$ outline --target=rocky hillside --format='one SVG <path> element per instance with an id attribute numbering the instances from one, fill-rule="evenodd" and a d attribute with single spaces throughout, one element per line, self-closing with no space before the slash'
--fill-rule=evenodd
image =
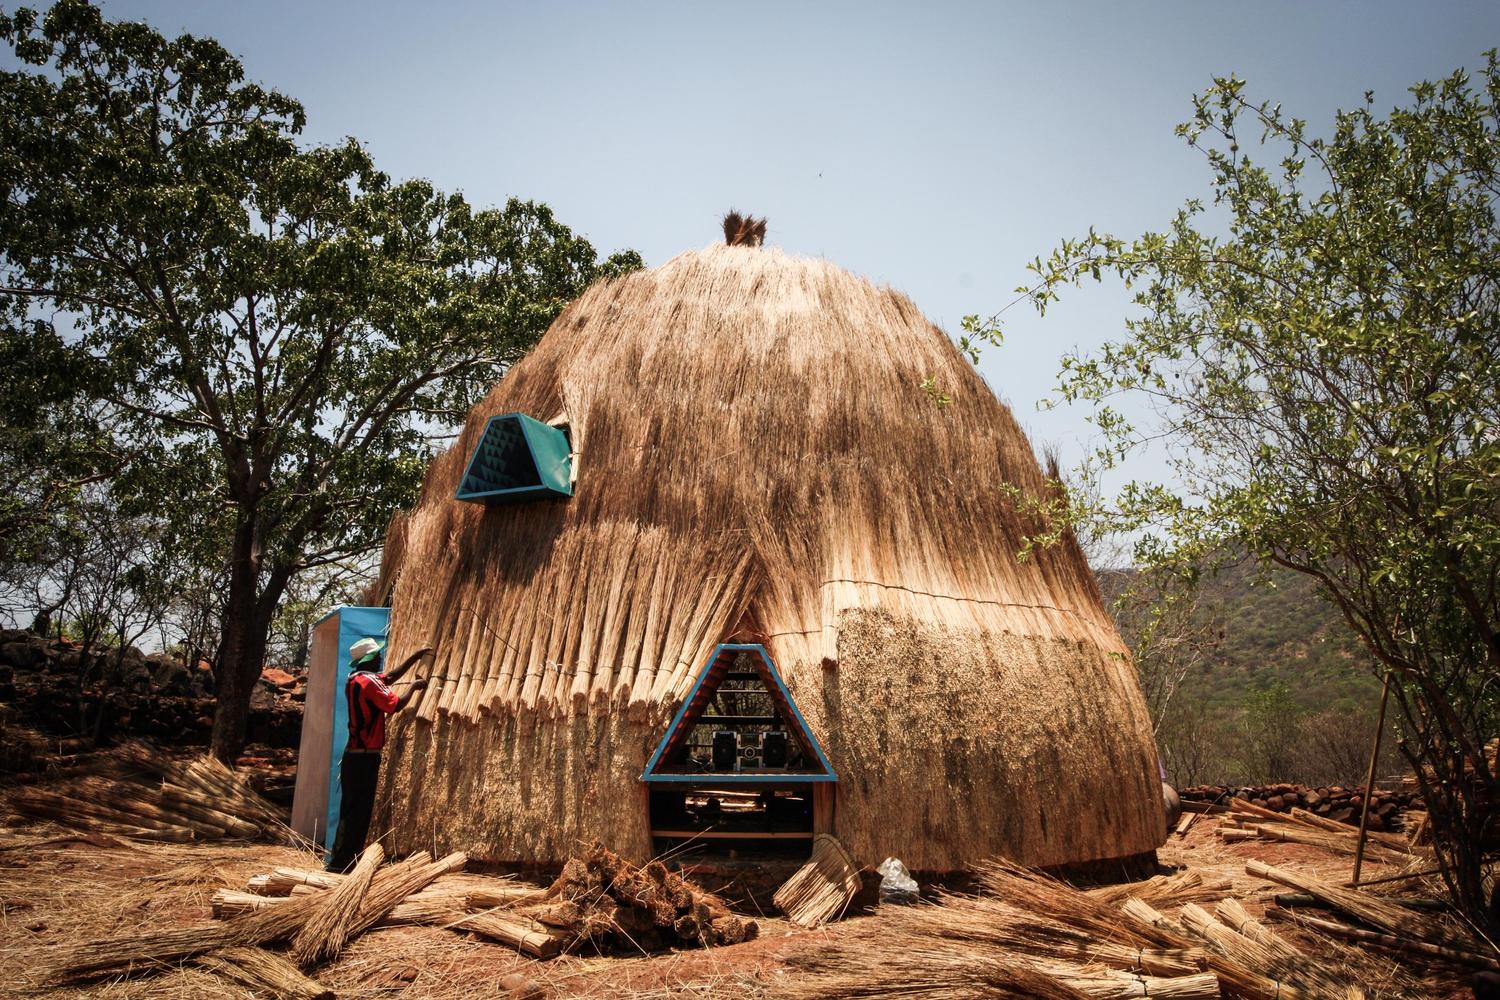
<path id="1" fill-rule="evenodd" d="M 212 673 L 207 662 L 190 665 L 164 653 L 145 654 L 134 647 L 87 650 L 68 640 L 44 638 L 25 631 L 0 630 L 0 703 L 8 706 L 12 716 L 52 736 L 96 741 L 145 736 L 160 742 L 187 746 L 208 744 L 214 707 Z M 250 741 L 274 747 L 296 746 L 300 730 L 301 703 L 305 690 L 300 677 L 279 670 L 267 671 L 253 697 L 249 725 Z"/>

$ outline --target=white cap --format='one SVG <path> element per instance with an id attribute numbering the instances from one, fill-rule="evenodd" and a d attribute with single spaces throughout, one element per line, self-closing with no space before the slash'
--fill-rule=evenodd
<path id="1" fill-rule="evenodd" d="M 367 657 L 380 651 L 383 645 L 370 636 L 360 639 L 350 646 L 349 651 L 352 661 L 357 663 Z"/>

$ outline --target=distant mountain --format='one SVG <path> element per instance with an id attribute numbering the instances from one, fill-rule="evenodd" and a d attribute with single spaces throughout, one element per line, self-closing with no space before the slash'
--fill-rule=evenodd
<path id="1" fill-rule="evenodd" d="M 1368 655 L 1349 631 L 1336 608 L 1320 596 L 1313 581 L 1302 574 L 1280 569 L 1262 575 L 1250 567 L 1234 567 L 1203 581 L 1200 600 L 1201 614 L 1216 617 L 1223 625 L 1223 637 L 1203 668 L 1189 681 L 1195 696 L 1203 699 L 1215 713 L 1242 706 L 1249 695 L 1279 681 L 1285 684 L 1298 704 L 1307 711 L 1334 709 L 1365 710 L 1379 699 L 1380 685 Z M 1132 570 L 1105 570 L 1097 575 L 1110 605 L 1137 574 Z M 1126 641 L 1133 645 L 1135 637 L 1124 628 Z"/>

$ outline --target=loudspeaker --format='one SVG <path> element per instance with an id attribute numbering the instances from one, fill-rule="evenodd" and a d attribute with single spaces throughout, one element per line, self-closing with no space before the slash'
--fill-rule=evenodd
<path id="1" fill-rule="evenodd" d="M 736 763 L 738 755 L 737 735 L 734 731 L 722 730 L 713 732 L 712 745 L 712 758 L 714 770 L 731 771 L 736 770 Z"/>
<path id="2" fill-rule="evenodd" d="M 771 731 L 764 734 L 762 742 L 763 765 L 768 768 L 783 768 L 787 765 L 788 753 L 787 733 L 780 731 Z"/>

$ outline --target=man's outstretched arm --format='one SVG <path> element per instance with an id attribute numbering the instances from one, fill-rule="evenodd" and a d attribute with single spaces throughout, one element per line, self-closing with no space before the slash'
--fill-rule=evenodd
<path id="1" fill-rule="evenodd" d="M 406 673 L 423 657 L 432 654 L 435 649 L 431 646 L 425 646 L 411 654 L 399 665 L 385 673 L 385 679 L 389 682 L 396 681 Z"/>

